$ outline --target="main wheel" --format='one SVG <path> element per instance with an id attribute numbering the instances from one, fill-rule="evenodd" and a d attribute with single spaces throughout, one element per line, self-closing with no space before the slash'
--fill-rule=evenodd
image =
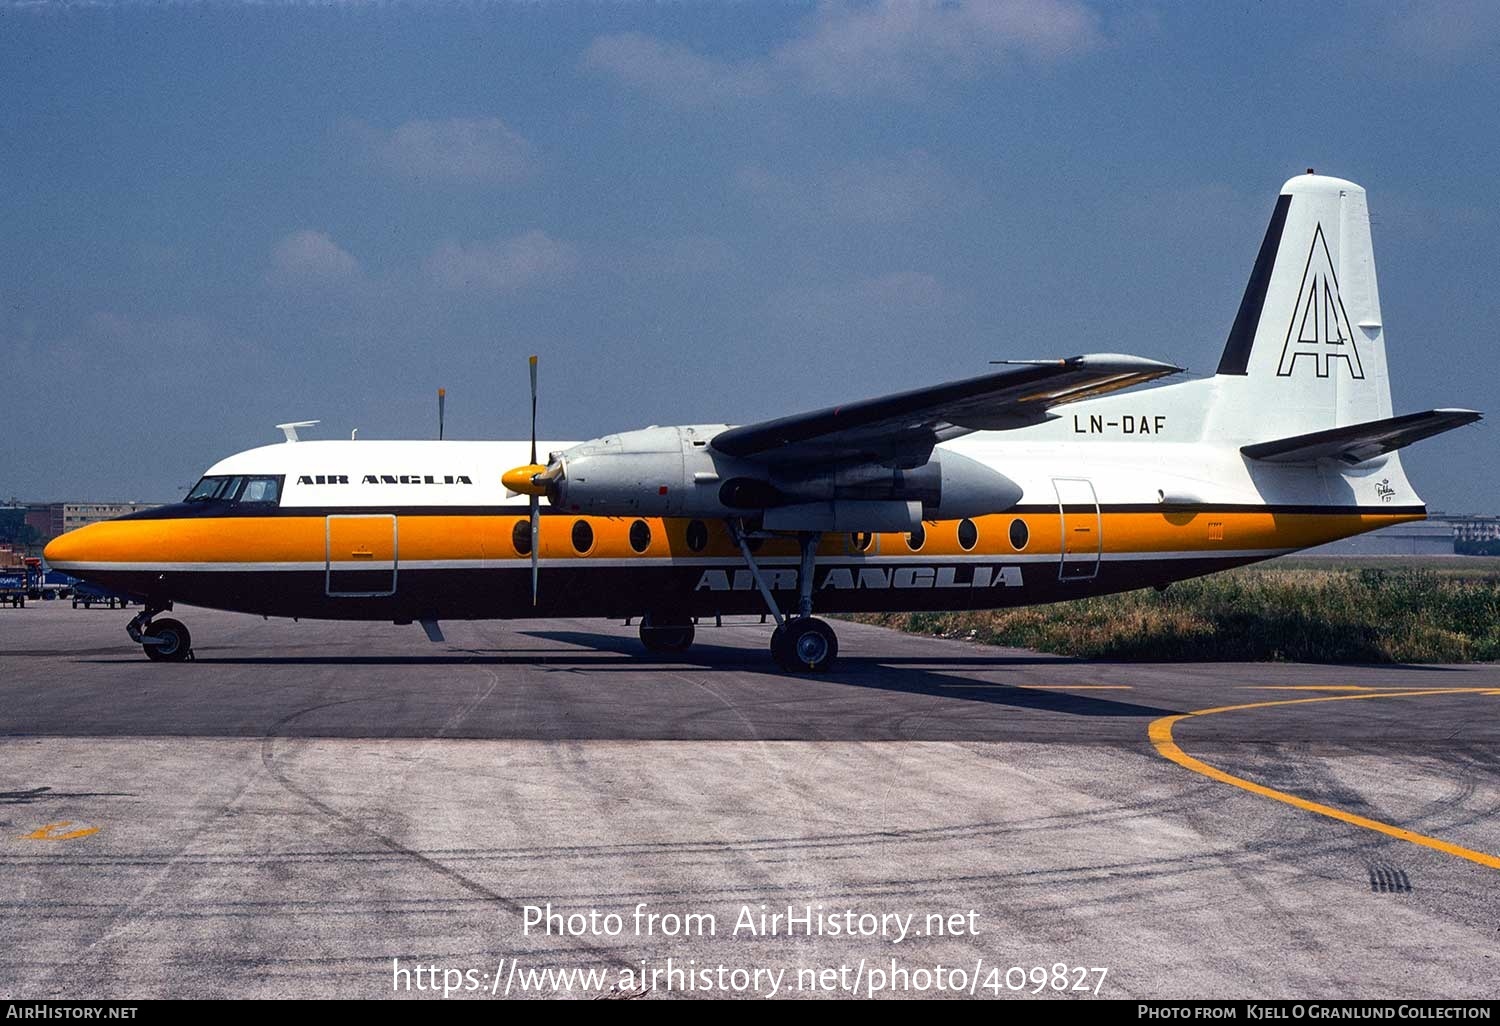
<path id="1" fill-rule="evenodd" d="M 663 618 L 666 622 L 657 621 L 648 615 L 644 617 L 639 629 L 639 634 L 642 644 L 649 652 L 660 653 L 679 653 L 687 651 L 693 643 L 695 636 L 695 629 L 690 620 L 673 621 Z"/>
<path id="2" fill-rule="evenodd" d="M 143 633 L 149 638 L 162 639 L 160 644 L 144 644 L 143 648 L 148 658 L 154 661 L 183 661 L 191 654 L 191 636 L 185 625 L 175 619 L 163 619 L 152 622 Z"/>
<path id="3" fill-rule="evenodd" d="M 826 622 L 816 618 L 806 617 L 786 621 L 772 636 L 772 653 L 778 664 L 789 672 L 823 672 L 830 669 L 837 657 L 838 645 L 836 634 Z"/>

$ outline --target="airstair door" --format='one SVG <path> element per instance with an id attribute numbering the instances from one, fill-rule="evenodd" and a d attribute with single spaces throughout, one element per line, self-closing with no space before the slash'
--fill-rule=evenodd
<path id="1" fill-rule="evenodd" d="M 1078 478 L 1055 478 L 1054 485 L 1058 500 L 1061 537 L 1059 580 L 1090 580 L 1097 577 L 1102 549 L 1102 523 L 1098 501 L 1091 480 Z"/>
<path id="2" fill-rule="evenodd" d="M 397 518 L 390 514 L 346 514 L 326 516 L 326 594 L 331 597 L 381 597 L 395 594 L 397 574 Z"/>

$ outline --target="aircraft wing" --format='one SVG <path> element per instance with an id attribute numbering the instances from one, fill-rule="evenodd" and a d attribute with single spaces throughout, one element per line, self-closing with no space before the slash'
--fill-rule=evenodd
<path id="1" fill-rule="evenodd" d="M 1120 354 L 1089 354 L 1059 360 L 1009 363 L 989 374 L 728 429 L 713 437 L 711 447 L 724 454 L 774 465 L 808 465 L 856 461 L 910 469 L 928 462 L 935 443 L 979 430 L 1004 430 L 1044 421 L 1051 407 L 1111 392 L 1181 371 L 1171 364 Z"/>
<path id="2" fill-rule="evenodd" d="M 1240 451 L 1249 458 L 1272 462 L 1309 462 L 1323 458 L 1336 458 L 1352 464 L 1371 459 L 1418 441 L 1480 420 L 1482 415 L 1475 411 L 1460 409 L 1438 409 L 1315 432 L 1242 447 Z"/>

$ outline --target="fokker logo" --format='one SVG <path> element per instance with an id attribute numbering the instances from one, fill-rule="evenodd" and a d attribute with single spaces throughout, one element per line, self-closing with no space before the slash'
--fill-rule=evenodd
<path id="1" fill-rule="evenodd" d="M 1355 380 L 1364 376 L 1354 337 L 1339 291 L 1337 276 L 1320 223 L 1316 228 L 1277 372 L 1278 376 L 1291 376 L 1298 360 L 1305 357 L 1320 378 L 1329 377 L 1331 362 L 1343 360 Z"/>

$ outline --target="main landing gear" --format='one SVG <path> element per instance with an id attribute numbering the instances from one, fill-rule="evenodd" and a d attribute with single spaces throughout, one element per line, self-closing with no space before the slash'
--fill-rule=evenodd
<path id="1" fill-rule="evenodd" d="M 184 624 L 175 619 L 167 618 L 154 620 L 155 614 L 172 609 L 171 603 L 161 605 L 149 604 L 127 624 L 127 632 L 131 639 L 142 646 L 146 656 L 153 661 L 177 662 L 193 659 L 193 652 L 190 633 Z"/>
<path id="2" fill-rule="evenodd" d="M 823 672 L 831 668 L 838 654 L 838 640 L 831 626 L 824 621 L 812 616 L 813 602 L 812 596 L 817 548 L 821 538 L 821 532 L 798 532 L 800 559 L 798 578 L 799 596 L 796 616 L 784 617 L 751 552 L 742 523 L 730 520 L 728 524 L 729 530 L 739 547 L 754 580 L 777 624 L 770 645 L 772 655 L 780 667 L 788 672 Z"/>

